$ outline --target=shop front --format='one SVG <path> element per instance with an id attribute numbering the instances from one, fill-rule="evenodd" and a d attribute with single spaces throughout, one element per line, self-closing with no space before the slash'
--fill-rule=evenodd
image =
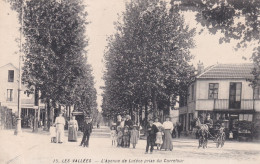
<path id="1" fill-rule="evenodd" d="M 251 137 L 252 135 L 252 130 L 250 126 L 252 123 L 253 125 L 253 118 L 254 112 L 252 109 L 251 111 L 247 110 L 247 111 L 242 110 L 239 110 L 235 111 L 214 111 L 213 118 L 214 123 L 224 123 L 224 125 L 226 129 L 226 134 L 227 138 L 232 139 L 239 139 L 239 137 L 244 136 Z"/>

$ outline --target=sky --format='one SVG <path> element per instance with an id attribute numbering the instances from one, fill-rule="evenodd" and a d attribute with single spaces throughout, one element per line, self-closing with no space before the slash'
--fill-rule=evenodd
<path id="1" fill-rule="evenodd" d="M 87 27 L 86 34 L 89 39 L 89 46 L 85 48 L 88 50 L 88 63 L 92 65 L 94 78 L 95 78 L 95 87 L 98 93 L 97 97 L 98 109 L 101 110 L 102 97 L 101 96 L 102 91 L 99 87 L 104 86 L 104 82 L 102 79 L 103 73 L 105 69 L 103 57 L 107 43 L 106 38 L 116 32 L 114 28 L 114 23 L 118 18 L 118 14 L 121 14 L 125 8 L 125 0 L 84 0 L 87 5 L 88 16 L 88 20 L 90 23 Z M 213 35 L 205 32 L 200 35 L 196 35 L 194 38 L 196 47 L 190 50 L 194 57 L 192 63 L 195 67 L 199 61 L 203 63 L 205 67 L 218 63 L 234 63 L 249 62 L 242 59 L 243 55 L 248 58 L 252 53 L 252 48 L 242 49 L 235 51 L 234 49 L 235 41 L 228 44 L 223 44 L 219 45 L 219 38 L 222 34 Z M 19 49 L 19 44 L 15 41 L 20 38 L 19 31 L 19 25 L 17 21 L 17 16 L 15 12 L 11 10 L 9 4 L 2 0 L 0 0 L 0 66 L 4 65 L 10 62 L 18 67 Z M 191 27 L 196 27 L 198 32 L 202 27 L 196 23 L 195 18 L 193 13 L 185 13 L 185 22 Z"/>

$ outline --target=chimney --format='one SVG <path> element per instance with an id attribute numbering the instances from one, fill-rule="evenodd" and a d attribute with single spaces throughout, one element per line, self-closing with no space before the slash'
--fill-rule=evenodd
<path id="1" fill-rule="evenodd" d="M 204 72 L 204 67 L 203 62 L 202 64 L 199 60 L 199 64 L 198 62 L 197 67 L 198 75 Z"/>

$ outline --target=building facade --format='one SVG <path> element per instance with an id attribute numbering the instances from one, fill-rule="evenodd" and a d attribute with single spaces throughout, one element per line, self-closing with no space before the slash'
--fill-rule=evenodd
<path id="1" fill-rule="evenodd" d="M 237 126 L 237 122 L 244 120 L 260 124 L 260 92 L 259 87 L 253 89 L 250 85 L 249 79 L 253 78 L 253 75 L 251 73 L 253 68 L 253 64 L 218 64 L 213 66 L 209 67 L 203 72 L 200 70 L 194 82 L 190 86 L 188 90 L 188 96 L 186 100 L 181 100 L 179 111 L 179 116 L 180 122 L 182 122 L 186 131 L 192 130 L 192 122 L 194 118 L 203 117 L 205 118 L 206 114 L 210 114 L 214 122 L 221 120 L 226 120 L 226 125 L 229 131 L 235 134 L 238 132 Z"/>
<path id="2" fill-rule="evenodd" d="M 16 114 L 17 116 L 18 112 L 18 94 L 19 74 L 19 69 L 16 67 L 11 63 L 5 65 L 0 67 L 0 98 L 1 106 L 4 106 L 12 110 L 12 113 Z M 22 126 L 25 127 L 31 127 L 30 122 L 32 123 L 32 117 L 35 117 L 35 109 L 36 111 L 35 103 L 37 99 L 34 94 L 28 94 L 25 92 L 27 88 L 23 85 L 22 84 L 21 93 L 21 110 Z M 42 120 L 43 119 L 45 118 L 44 114 L 45 105 L 42 103 L 40 103 L 41 112 L 40 116 Z"/>

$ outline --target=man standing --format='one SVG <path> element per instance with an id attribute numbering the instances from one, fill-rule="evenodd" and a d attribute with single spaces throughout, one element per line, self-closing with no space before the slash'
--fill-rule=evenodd
<path id="1" fill-rule="evenodd" d="M 178 138 L 180 138 L 180 136 L 182 129 L 183 128 L 181 123 L 179 122 L 177 122 L 177 128 Z"/>
<path id="2" fill-rule="evenodd" d="M 130 133 L 131 135 L 130 131 L 132 130 L 133 126 L 133 121 L 131 120 L 131 116 L 130 115 L 126 115 L 126 119 L 124 123 L 124 128 L 127 128 L 128 126 L 128 130 L 129 134 L 128 132 L 127 143 L 127 147 L 130 147 L 130 136 L 131 138 Z"/>
<path id="3" fill-rule="evenodd" d="M 130 115 L 126 115 L 126 121 L 125 119 L 124 127 L 128 126 L 130 131 L 131 129 L 132 131 L 133 125 L 133 121 L 131 120 L 131 116 Z"/>
<path id="4" fill-rule="evenodd" d="M 212 134 L 213 134 L 213 121 L 210 117 L 210 114 L 208 114 L 206 119 L 204 123 L 208 126 L 209 133 Z M 207 135 L 207 137 L 208 137 L 208 136 Z"/>
<path id="5" fill-rule="evenodd" d="M 89 145 L 89 138 L 92 131 L 92 127 L 93 127 L 91 122 L 91 120 L 92 122 L 91 117 L 86 117 L 83 127 L 83 136 L 80 146 L 88 147 Z"/>
<path id="6" fill-rule="evenodd" d="M 153 151 L 154 144 L 156 139 L 156 134 L 158 131 L 157 127 L 155 127 L 157 126 L 153 124 L 153 120 L 150 120 L 148 125 L 147 126 L 147 140 L 146 151 L 145 153 L 147 154 L 150 146 L 150 153 L 154 152 Z"/>
<path id="7" fill-rule="evenodd" d="M 59 113 L 59 114 L 58 118 L 57 116 L 55 121 L 56 129 L 56 142 L 58 143 L 62 143 L 63 141 L 64 132 L 65 120 L 63 116 L 62 117 L 62 113 Z"/>

